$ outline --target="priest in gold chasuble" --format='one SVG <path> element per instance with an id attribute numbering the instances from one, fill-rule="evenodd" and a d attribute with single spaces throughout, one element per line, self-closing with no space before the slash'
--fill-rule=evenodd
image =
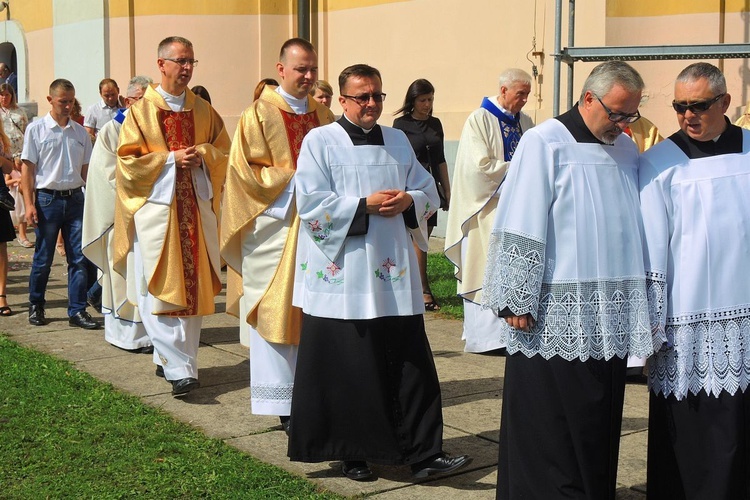
<path id="1" fill-rule="evenodd" d="M 312 128 L 332 122 L 334 117 L 328 108 L 318 103 L 307 94 L 317 77 L 317 56 L 312 45 L 302 39 L 290 39 L 282 47 L 277 68 L 282 83 L 277 87 L 267 86 L 259 98 L 243 113 L 237 128 L 230 153 L 221 219 L 221 254 L 228 266 L 227 312 L 240 317 L 240 341 L 250 347 L 251 383 L 251 409 L 254 414 L 280 415 L 283 426 L 287 426 L 299 338 L 301 311 L 291 305 L 294 277 L 294 269 L 299 222 L 294 201 L 294 173 L 303 138 Z"/>
<path id="2" fill-rule="evenodd" d="M 139 307 L 144 324 L 155 348 L 156 372 L 172 383 L 174 396 L 181 396 L 198 386 L 196 358 L 203 315 L 214 313 L 214 298 L 221 290 L 218 238 L 218 215 L 221 189 L 224 181 L 230 141 L 222 120 L 210 105 L 186 88 L 196 64 L 191 43 L 180 37 L 169 37 L 160 44 L 158 62 L 162 77 L 161 85 L 148 88 L 142 100 L 133 105 L 123 124 L 118 150 L 114 269 L 128 279 L 128 299 Z"/>

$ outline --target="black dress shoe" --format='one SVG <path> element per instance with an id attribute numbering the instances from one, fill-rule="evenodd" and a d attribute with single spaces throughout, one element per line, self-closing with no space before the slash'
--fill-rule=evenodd
<path id="1" fill-rule="evenodd" d="M 47 324 L 47 320 L 46 322 L 44 307 L 40 305 L 35 305 L 31 304 L 29 308 L 29 324 L 36 326 L 42 326 Z"/>
<path id="2" fill-rule="evenodd" d="M 69 325 L 89 330 L 95 330 L 101 327 L 100 323 L 95 320 L 85 311 L 81 311 L 69 317 Z"/>
<path id="3" fill-rule="evenodd" d="M 155 371 L 155 375 L 158 377 L 165 378 L 165 374 L 164 371 L 163 366 L 159 365 L 157 365 Z"/>
<path id="4" fill-rule="evenodd" d="M 136 350 L 135 352 L 142 354 L 153 354 L 154 350 L 154 346 L 145 346 Z"/>
<path id="5" fill-rule="evenodd" d="M 279 416 L 282 428 L 288 437 L 290 436 L 290 417 L 288 416 Z"/>
<path id="6" fill-rule="evenodd" d="M 187 394 L 191 391 L 200 387 L 200 382 L 195 378 L 189 377 L 174 381 L 171 381 L 172 385 L 172 395 L 176 397 L 183 396 Z"/>
<path id="7" fill-rule="evenodd" d="M 415 478 L 423 478 L 431 475 L 447 473 L 454 471 L 468 464 L 471 460 L 468 455 L 463 455 L 455 457 L 451 457 L 444 453 L 435 456 L 416 464 L 412 465 L 412 473 Z"/>
<path id="8" fill-rule="evenodd" d="M 352 480 L 359 481 L 364 481 L 369 479 L 374 475 L 365 461 L 343 461 L 341 469 L 344 476 Z"/>

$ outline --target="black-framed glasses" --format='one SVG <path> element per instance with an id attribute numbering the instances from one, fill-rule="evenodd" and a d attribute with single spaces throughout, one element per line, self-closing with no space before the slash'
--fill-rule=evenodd
<path id="1" fill-rule="evenodd" d="M 192 66 L 194 67 L 198 65 L 198 60 L 192 59 L 182 58 L 178 59 L 170 58 L 164 58 L 162 59 L 167 60 L 175 63 L 181 66 L 182 67 Z"/>
<path id="2" fill-rule="evenodd" d="M 604 109 L 608 113 L 608 118 L 611 122 L 618 123 L 624 122 L 629 124 L 633 123 L 641 118 L 641 114 L 637 111 L 633 114 L 616 113 L 606 106 L 598 96 L 595 96 Z"/>
<path id="3" fill-rule="evenodd" d="M 371 99 L 377 103 L 382 103 L 386 97 L 386 93 L 374 93 L 372 94 L 362 94 L 357 96 L 343 95 L 342 93 L 342 97 L 354 100 L 358 104 L 363 107 L 367 105 Z"/>
<path id="4" fill-rule="evenodd" d="M 672 102 L 672 106 L 675 111 L 680 114 L 685 114 L 689 109 L 694 114 L 698 114 L 706 111 L 726 94 L 722 93 L 710 99 L 692 103 L 682 103 L 675 101 Z"/>

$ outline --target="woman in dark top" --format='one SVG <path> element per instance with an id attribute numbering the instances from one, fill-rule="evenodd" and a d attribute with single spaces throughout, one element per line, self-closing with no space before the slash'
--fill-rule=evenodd
<path id="1" fill-rule="evenodd" d="M 447 166 L 444 154 L 444 135 L 440 120 L 432 116 L 434 96 L 434 87 L 430 82 L 424 79 L 417 79 L 408 87 L 403 106 L 394 114 L 403 114 L 393 122 L 393 127 L 402 130 L 407 136 L 415 152 L 418 161 L 433 174 L 441 197 L 441 209 L 448 210 L 450 199 L 450 186 Z M 426 310 L 431 311 L 439 310 L 439 306 L 432 295 L 427 276 L 427 253 L 420 250 L 415 243 L 415 249 L 418 259 L 423 290 L 423 297 Z M 428 235 L 431 235 L 433 229 L 437 224 L 437 213 L 428 220 Z"/>

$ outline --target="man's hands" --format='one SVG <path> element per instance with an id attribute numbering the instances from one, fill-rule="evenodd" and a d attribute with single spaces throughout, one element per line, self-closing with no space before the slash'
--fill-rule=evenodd
<path id="1" fill-rule="evenodd" d="M 535 323 L 531 315 L 530 314 L 526 314 L 522 316 L 508 316 L 504 318 L 507 324 L 515 329 L 519 329 L 524 331 L 529 332 Z"/>
<path id="2" fill-rule="evenodd" d="M 412 205 L 413 201 L 412 197 L 407 192 L 394 189 L 377 191 L 366 198 L 366 211 L 368 214 L 379 215 L 386 217 L 392 217 L 405 211 Z"/>
<path id="3" fill-rule="evenodd" d="M 202 163 L 202 158 L 195 146 L 190 146 L 186 148 L 174 151 L 175 165 L 179 168 L 187 169 L 188 168 L 201 167 Z"/>

